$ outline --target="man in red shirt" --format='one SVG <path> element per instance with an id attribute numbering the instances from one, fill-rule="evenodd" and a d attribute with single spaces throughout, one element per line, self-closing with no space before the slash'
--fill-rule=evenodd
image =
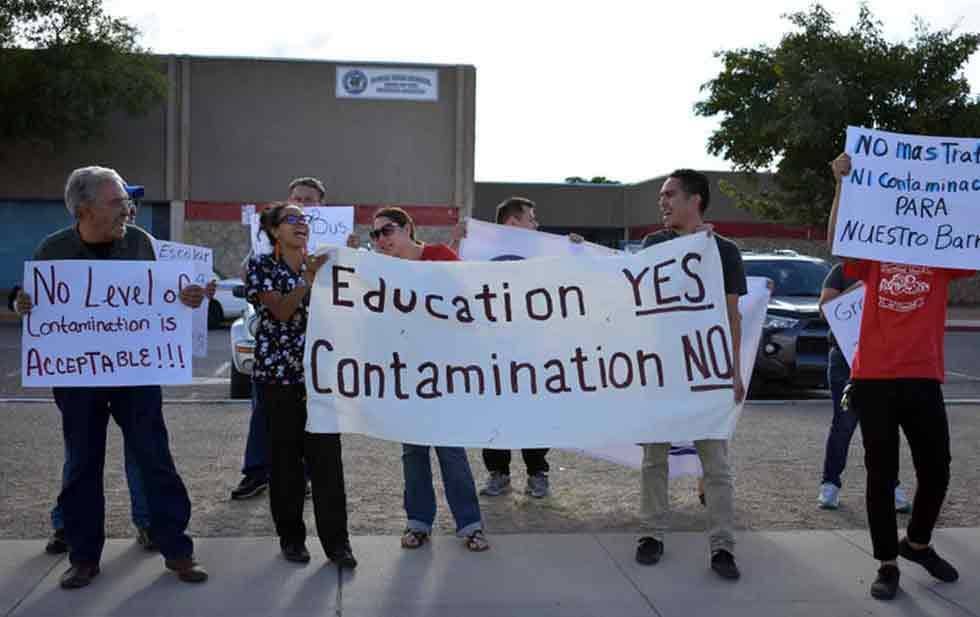
<path id="1" fill-rule="evenodd" d="M 858 416 L 864 445 L 867 476 L 866 502 L 874 555 L 882 563 L 869 592 L 877 599 L 893 599 L 899 586 L 897 555 L 921 565 L 940 581 L 953 582 L 959 577 L 955 568 L 936 553 L 929 543 L 949 484 L 951 454 L 948 423 L 941 387 L 945 375 L 943 350 L 948 283 L 953 279 L 974 274 L 969 271 L 864 260 L 846 260 L 843 270 L 846 276 L 864 281 L 866 290 L 858 347 L 851 371 L 852 384 L 848 405 Z M 916 471 L 917 487 L 906 537 L 899 542 L 893 496 L 894 481 L 899 468 L 899 427 L 906 435 Z M 828 224 L 828 242 L 832 249 L 843 178 L 850 173 L 851 161 L 845 152 L 831 163 L 837 187 Z"/>

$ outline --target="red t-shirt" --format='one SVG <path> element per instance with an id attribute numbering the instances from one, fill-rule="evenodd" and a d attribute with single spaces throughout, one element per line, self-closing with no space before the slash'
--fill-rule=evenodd
<path id="1" fill-rule="evenodd" d="M 422 253 L 420 260 L 427 261 L 459 261 L 459 257 L 452 249 L 445 245 L 439 244 L 425 244 Z"/>
<path id="2" fill-rule="evenodd" d="M 846 276 L 862 280 L 865 284 L 865 295 L 858 348 L 853 362 L 851 376 L 856 379 L 877 379 L 920 378 L 944 381 L 944 339 L 948 284 L 952 279 L 973 275 L 972 271 L 958 270 L 863 260 L 845 262 L 844 271 Z"/>

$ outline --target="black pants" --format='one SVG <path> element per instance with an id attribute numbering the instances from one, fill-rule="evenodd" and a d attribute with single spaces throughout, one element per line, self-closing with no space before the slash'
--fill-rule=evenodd
<path id="1" fill-rule="evenodd" d="M 483 456 L 484 462 L 488 471 L 510 475 L 511 450 L 483 449 Z M 527 468 L 527 472 L 529 476 L 539 473 L 547 473 L 550 469 L 545 457 L 550 449 L 542 448 L 540 449 L 521 449 L 523 459 Z"/>
<path id="2" fill-rule="evenodd" d="M 305 385 L 287 385 L 256 384 L 258 401 L 267 411 L 270 476 L 270 507 L 281 545 L 303 542 L 307 536 L 303 516 L 305 496 L 304 456 L 309 467 L 313 492 L 313 505 L 318 534 L 324 550 L 328 552 L 348 542 L 346 497 L 341 452 L 340 436 L 336 434 L 311 434 L 305 432 L 307 416 Z"/>
<path id="3" fill-rule="evenodd" d="M 949 481 L 951 460 L 948 422 L 940 384 L 937 380 L 919 379 L 895 379 L 891 380 L 855 380 L 852 403 L 859 417 L 864 446 L 867 475 L 866 500 L 874 557 L 882 562 L 895 559 L 898 553 L 897 523 L 894 507 L 894 489 L 899 463 L 899 427 L 904 432 L 911 451 L 916 474 L 917 484 L 907 536 L 910 541 L 920 544 L 929 543 L 945 497 Z"/>

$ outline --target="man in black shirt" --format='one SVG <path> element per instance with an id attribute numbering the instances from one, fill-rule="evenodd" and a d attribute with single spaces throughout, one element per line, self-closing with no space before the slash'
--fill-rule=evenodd
<path id="1" fill-rule="evenodd" d="M 705 495 L 710 530 L 711 568 L 722 577 L 734 580 L 741 576 L 734 558 L 734 484 L 728 458 L 728 440 L 706 439 L 694 441 L 704 472 Z M 711 231 L 702 219 L 710 199 L 709 183 L 705 175 L 693 170 L 681 169 L 670 174 L 660 190 L 659 201 L 665 229 L 646 236 L 643 246 L 647 247 L 699 231 Z M 640 537 L 635 559 L 641 564 L 652 565 L 659 561 L 664 551 L 663 543 L 669 517 L 668 474 L 669 443 L 645 444 L 641 480 L 642 513 L 649 520 L 652 536 Z M 727 309 L 732 339 L 734 363 L 734 397 L 737 404 L 745 398 L 745 388 L 740 375 L 740 345 L 741 333 L 738 297 L 747 293 L 746 279 L 739 249 L 732 241 L 714 233 L 722 263 Z"/>

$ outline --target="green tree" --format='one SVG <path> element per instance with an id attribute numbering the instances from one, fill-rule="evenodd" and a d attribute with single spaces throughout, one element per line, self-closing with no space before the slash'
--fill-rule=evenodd
<path id="1" fill-rule="evenodd" d="M 963 67 L 980 45 L 980 35 L 973 33 L 956 34 L 952 29 L 932 30 L 920 19 L 915 22 L 915 33 L 909 41 L 893 43 L 886 41 L 881 24 L 862 3 L 856 23 L 846 32 L 837 31 L 833 16 L 818 3 L 808 10 L 783 16 L 796 28 L 783 36 L 778 46 L 717 52 L 724 65 L 719 75 L 700 88 L 707 97 L 695 105 L 696 114 L 707 117 L 721 115 L 720 127 L 709 137 L 707 151 L 726 158 L 743 175 L 735 182 L 722 183 L 722 190 L 734 198 L 737 205 L 765 218 L 784 222 L 823 225 L 834 193 L 828 163 L 843 150 L 847 124 L 907 133 L 959 136 L 980 135 L 980 105 L 963 74 Z M 761 182 L 757 171 L 775 168 L 771 182 Z"/>
<path id="2" fill-rule="evenodd" d="M 93 138 L 103 132 L 107 115 L 118 109 L 134 115 L 144 113 L 165 96 L 166 79 L 159 62 L 137 45 L 139 31 L 124 20 L 105 14 L 101 0 L 1 0 L 0 5 L 0 142 L 29 141 L 56 144 L 69 140 Z"/>

